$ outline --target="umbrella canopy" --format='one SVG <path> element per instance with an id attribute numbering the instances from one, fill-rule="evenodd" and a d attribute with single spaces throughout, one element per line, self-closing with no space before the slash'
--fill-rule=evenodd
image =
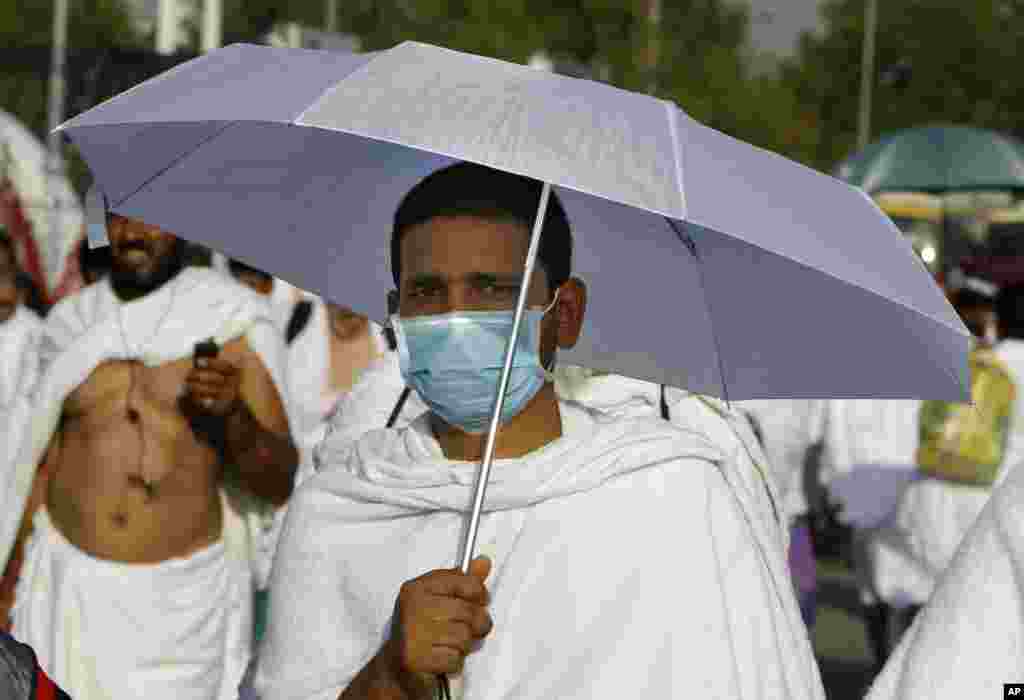
<path id="1" fill-rule="evenodd" d="M 966 401 L 968 332 L 899 231 L 862 191 L 698 124 L 671 103 L 608 86 L 408 41 L 386 51 L 358 55 L 237 44 L 203 55 L 98 106 L 59 127 L 80 150 L 115 211 L 159 225 L 380 320 L 385 317 L 385 294 L 393 285 L 387 257 L 393 216 L 402 196 L 427 174 L 456 161 L 474 162 L 549 182 L 565 206 L 575 235 L 573 271 L 589 284 L 588 314 L 580 342 L 560 360 L 725 398 L 924 398 Z"/>
<path id="2" fill-rule="evenodd" d="M 939 193 L 960 190 L 1024 190 L 1024 144 L 1007 136 L 991 131 L 962 126 L 929 126 L 895 132 L 870 145 L 841 163 L 835 171 L 838 177 L 872 194 L 881 191 L 911 191 Z"/>

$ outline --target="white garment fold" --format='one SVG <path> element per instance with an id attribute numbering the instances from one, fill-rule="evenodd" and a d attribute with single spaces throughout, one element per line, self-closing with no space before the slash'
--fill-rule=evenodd
<path id="1" fill-rule="evenodd" d="M 971 527 L 989 499 L 991 488 L 954 483 L 932 478 L 920 478 L 909 483 L 903 493 L 896 511 L 884 525 L 873 532 L 868 545 L 872 594 L 896 606 L 925 603 L 929 598 L 937 580 L 947 567 L 966 533 Z"/>
<path id="2" fill-rule="evenodd" d="M 703 436 L 736 462 L 736 475 L 742 475 L 747 494 L 767 518 L 776 520 L 784 547 L 788 552 L 789 530 L 784 503 L 776 476 L 747 416 L 741 411 L 721 400 L 666 386 L 664 396 L 670 423 Z M 556 392 L 560 399 L 574 402 L 603 414 L 617 418 L 661 417 L 661 385 L 614 374 L 610 374 L 572 365 L 557 365 L 553 373 Z"/>
<path id="3" fill-rule="evenodd" d="M 803 479 L 806 460 L 811 447 L 821 441 L 823 436 L 825 407 L 823 401 L 781 399 L 777 400 L 749 400 L 736 402 L 737 406 L 753 416 L 761 431 L 768 462 L 783 500 L 786 516 L 791 519 L 808 513 L 809 507 Z"/>
<path id="4" fill-rule="evenodd" d="M 248 559 L 247 527 L 222 496 L 224 519 L 222 540 L 191 555 L 154 564 L 125 564 L 95 558 L 73 546 L 53 525 L 44 506 L 34 515 L 34 532 L 27 543 L 25 562 L 17 587 L 12 635 L 33 648 L 44 671 L 75 700 L 118 700 L 129 698 L 180 700 L 235 700 L 252 648 L 252 579 Z"/>
<path id="5" fill-rule="evenodd" d="M 938 582 L 929 602 L 920 612 L 869 692 L 866 700 L 954 700 L 1004 697 L 1002 684 L 1024 680 L 1024 470 L 1016 469 L 994 491 Z"/>
<path id="6" fill-rule="evenodd" d="M 39 344 L 42 333 L 42 321 L 36 314 L 23 306 L 19 306 L 11 318 L 0 324 L 0 493 L 13 489 L 14 471 L 13 466 L 21 436 L 25 434 L 31 421 L 33 391 L 39 376 Z"/>
<path id="7" fill-rule="evenodd" d="M 963 536 L 985 504 L 990 489 L 958 484 L 933 478 L 924 478 L 919 474 L 914 478 L 889 480 L 902 493 L 875 495 L 875 499 L 895 504 L 895 508 L 866 537 L 866 570 L 859 572 L 872 595 L 893 605 L 923 604 L 931 594 L 935 581 L 948 564 Z M 837 400 L 829 402 L 824 460 L 826 480 L 862 478 L 872 480 L 872 471 L 880 469 L 913 470 L 918 443 L 920 400 Z M 841 491 L 848 496 L 863 495 L 867 490 L 848 484 Z M 864 510 L 858 503 L 848 504 L 851 511 Z"/>
<path id="8" fill-rule="evenodd" d="M 826 402 L 827 408 L 822 476 L 823 482 L 827 484 L 837 477 L 851 472 L 860 466 L 875 465 L 880 467 L 891 466 L 902 468 L 914 465 L 919 438 L 919 414 L 922 403 L 918 400 L 831 400 Z"/>
<path id="9" fill-rule="evenodd" d="M 521 459 L 495 461 L 481 524 L 479 549 L 495 562 L 489 581 L 495 629 L 456 680 L 465 699 L 677 697 L 768 699 L 824 698 L 815 659 L 790 586 L 784 551 L 774 530 L 759 515 L 731 461 L 703 437 L 655 419 L 619 420 L 562 402 L 563 437 Z M 255 683 L 263 700 L 334 700 L 385 640 L 396 594 L 403 581 L 455 563 L 478 464 L 445 460 L 425 414 L 403 430 L 375 430 L 356 441 L 324 446 L 325 468 L 296 491 L 273 573 L 268 634 L 261 654 Z"/>
<path id="10" fill-rule="evenodd" d="M 33 311 L 19 304 L 11 318 L 4 322 L 0 322 L 0 411 L 4 410 L 14 402 L 16 398 L 23 397 L 29 393 L 37 377 L 38 345 L 42 331 L 42 320 Z"/>
<path id="11" fill-rule="evenodd" d="M 150 367 L 191 356 L 195 344 L 211 337 L 221 345 L 244 335 L 250 347 L 256 352 L 279 388 L 284 387 L 283 339 L 271 320 L 267 303 L 258 295 L 208 269 L 188 267 L 168 284 L 138 300 L 123 304 L 116 296 L 107 279 L 61 301 L 48 314 L 40 344 L 41 375 L 33 393 L 32 422 L 21 441 L 13 464 L 4 465 L 3 469 L 13 474 L 12 485 L 0 494 L 0 564 L 7 563 L 36 470 L 56 427 L 65 398 L 103 362 L 118 359 L 131 359 L 140 350 L 145 353 L 140 360 Z M 245 513 L 247 518 L 259 518 L 258 514 Z M 121 333 L 127 335 L 127 350 Z M 255 544 L 254 558 L 260 549 Z"/>
<path id="12" fill-rule="evenodd" d="M 996 480 L 996 485 L 1007 477 L 1008 472 L 1019 464 L 1024 461 L 1024 400 L 1018 399 L 1015 403 L 1004 463 Z M 1024 341 L 1015 339 L 1005 339 L 996 346 L 996 353 L 999 359 L 1005 363 L 1017 388 L 1018 396 L 1024 393 Z"/>

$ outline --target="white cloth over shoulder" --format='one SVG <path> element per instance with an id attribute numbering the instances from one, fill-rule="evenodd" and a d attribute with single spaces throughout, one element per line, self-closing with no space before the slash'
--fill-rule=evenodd
<path id="1" fill-rule="evenodd" d="M 39 376 L 39 344 L 42 334 L 42 321 L 36 314 L 23 306 L 19 306 L 11 318 L 0 324 L 0 493 L 13 489 L 14 463 L 21 436 L 27 432 L 32 412 L 32 393 Z"/>
<path id="2" fill-rule="evenodd" d="M 673 387 L 665 386 L 664 396 L 669 422 L 679 427 L 702 435 L 735 462 L 737 475 L 742 477 L 747 494 L 768 522 L 774 519 L 786 552 L 789 545 L 789 527 L 778 482 L 761 445 L 746 415 L 716 398 L 698 395 Z M 574 402 L 603 414 L 617 418 L 661 417 L 662 385 L 619 375 L 604 373 L 572 365 L 557 365 L 553 374 L 556 392 L 560 399 Z"/>
<path id="3" fill-rule="evenodd" d="M 65 398 L 105 361 L 133 358 L 142 351 L 141 361 L 151 367 L 191 356 L 195 344 L 212 337 L 221 345 L 243 335 L 266 367 L 278 388 L 284 387 L 283 341 L 272 322 L 266 302 L 255 293 L 209 269 L 187 267 L 163 287 L 135 301 L 123 303 L 116 297 L 107 278 L 61 301 L 48 313 L 40 346 L 40 379 L 34 392 L 32 423 L 21 441 L 13 464 L 4 468 L 13 471 L 13 486 L 0 493 L 0 565 L 7 562 L 38 464 L 56 427 Z"/>
<path id="4" fill-rule="evenodd" d="M 677 697 L 795 699 L 824 699 L 818 668 L 790 586 L 785 557 L 774 531 L 759 519 L 728 459 L 703 437 L 653 419 L 618 420 L 562 402 L 563 437 L 521 459 L 495 461 L 480 531 L 480 550 L 495 562 L 489 580 L 495 629 L 468 662 L 452 688 L 465 699 Z M 396 594 L 403 581 L 455 563 L 478 465 L 446 460 L 430 430 L 427 415 L 402 430 L 377 430 L 329 451 L 329 466 L 301 487 L 294 498 L 272 579 L 269 627 L 255 678 L 262 700 L 335 700 L 385 640 Z"/>
<path id="5" fill-rule="evenodd" d="M 925 697 L 934 700 L 959 700 L 970 698 L 1002 697 L 1002 683 L 1024 681 L 1024 470 L 1017 469 L 995 490 L 939 581 L 929 602 L 920 612 L 869 692 L 866 700 L 914 700 Z"/>
<path id="6" fill-rule="evenodd" d="M 145 698 L 149 700 L 237 700 L 239 686 L 252 650 L 252 575 L 249 567 L 246 525 L 221 496 L 224 515 L 222 540 L 189 556 L 152 564 L 125 564 L 97 559 L 74 547 L 52 524 L 44 507 L 34 515 L 34 532 L 27 543 L 25 563 L 18 585 L 13 616 L 13 636 L 34 648 L 43 670 L 75 700 L 117 700 L 121 698 Z"/>

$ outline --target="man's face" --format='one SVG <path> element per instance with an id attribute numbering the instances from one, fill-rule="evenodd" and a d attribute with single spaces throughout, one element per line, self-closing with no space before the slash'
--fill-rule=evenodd
<path id="1" fill-rule="evenodd" d="M 492 220 L 469 216 L 433 218 L 406 231 L 401 243 L 402 260 L 399 315 L 406 317 L 441 314 L 456 311 L 490 311 L 515 309 L 529 243 L 529 231 L 518 223 Z M 546 272 L 537 265 L 530 284 L 526 302 L 528 308 L 546 307 L 551 301 Z M 549 313 L 542 323 L 541 354 L 546 363 L 554 352 L 558 334 L 557 313 Z"/>
<path id="2" fill-rule="evenodd" d="M 7 321 L 14 315 L 19 302 L 20 296 L 17 284 L 17 265 L 11 250 L 6 245 L 0 245 L 0 323 Z"/>
<path id="3" fill-rule="evenodd" d="M 137 220 L 114 214 L 108 218 L 108 231 L 111 247 L 112 265 L 111 276 L 115 286 L 127 287 L 144 292 L 151 291 L 171 279 L 180 269 L 182 262 L 180 255 L 181 242 L 175 236 L 156 227 Z"/>

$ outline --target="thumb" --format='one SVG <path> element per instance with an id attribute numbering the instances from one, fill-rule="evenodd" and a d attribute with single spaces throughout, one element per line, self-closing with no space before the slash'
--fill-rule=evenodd
<path id="1" fill-rule="evenodd" d="M 492 568 L 492 562 L 487 556 L 479 556 L 471 561 L 469 569 L 469 575 L 479 578 L 482 581 L 486 580 Z"/>

